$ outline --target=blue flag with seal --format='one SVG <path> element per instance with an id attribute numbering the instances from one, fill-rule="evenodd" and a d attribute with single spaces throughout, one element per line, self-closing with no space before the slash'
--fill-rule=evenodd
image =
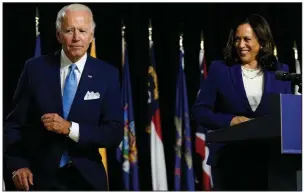
<path id="1" fill-rule="evenodd" d="M 139 183 L 137 157 L 136 137 L 135 130 L 135 125 L 133 112 L 133 108 L 130 77 L 129 68 L 128 57 L 127 46 L 123 43 L 123 73 L 122 96 L 122 101 L 124 108 L 124 137 L 117 154 L 118 159 L 122 164 L 123 177 L 124 187 L 125 190 L 130 190 L 139 191 Z"/>
<path id="2" fill-rule="evenodd" d="M 188 102 L 186 82 L 184 70 L 184 51 L 181 43 L 180 50 L 180 60 L 179 71 L 176 89 L 176 100 L 175 121 L 174 119 L 176 130 L 176 143 L 175 150 L 176 154 L 175 163 L 175 181 L 174 185 L 175 189 L 179 191 L 182 190 L 193 191 L 195 190 L 194 179 L 194 175 L 192 159 L 191 131 L 189 115 Z"/>

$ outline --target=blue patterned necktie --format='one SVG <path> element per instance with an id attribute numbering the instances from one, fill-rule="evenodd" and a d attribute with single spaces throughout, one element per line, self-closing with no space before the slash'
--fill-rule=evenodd
<path id="1" fill-rule="evenodd" d="M 75 73 L 75 69 L 77 68 L 76 64 L 72 64 L 69 68 L 69 72 L 66 78 L 63 93 L 63 101 L 62 99 L 63 105 L 63 113 L 64 119 L 67 119 L 71 106 L 73 102 L 74 97 L 77 89 L 77 78 Z M 60 163 L 60 167 L 62 167 L 66 165 L 68 163 L 69 159 L 68 153 L 67 151 L 63 153 Z"/>

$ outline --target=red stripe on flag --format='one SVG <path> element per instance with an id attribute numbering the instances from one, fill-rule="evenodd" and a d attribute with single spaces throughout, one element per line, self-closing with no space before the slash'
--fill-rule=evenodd
<path id="1" fill-rule="evenodd" d="M 203 64 L 204 76 L 205 80 L 207 77 L 207 66 L 205 57 L 205 55 L 203 59 Z"/>
<path id="2" fill-rule="evenodd" d="M 155 126 L 156 132 L 161 141 L 162 141 L 162 135 L 160 116 L 160 111 L 158 108 L 152 118 L 152 120 Z"/>
<path id="3" fill-rule="evenodd" d="M 197 153 L 203 158 L 201 159 L 205 159 L 205 141 L 199 137 L 197 135 L 195 139 L 196 153 Z"/>
<path id="4" fill-rule="evenodd" d="M 211 185 L 210 176 L 204 171 L 202 172 L 203 184 L 203 189 L 206 191 L 210 191 L 211 189 Z"/>

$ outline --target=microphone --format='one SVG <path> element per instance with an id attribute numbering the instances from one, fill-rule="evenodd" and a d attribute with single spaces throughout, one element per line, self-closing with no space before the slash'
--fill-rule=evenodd
<path id="1" fill-rule="evenodd" d="M 291 81 L 291 82 L 296 84 L 299 85 L 302 83 L 301 74 L 291 73 L 290 73 L 283 71 L 276 71 L 275 73 L 275 77 L 277 80 L 286 81 Z"/>

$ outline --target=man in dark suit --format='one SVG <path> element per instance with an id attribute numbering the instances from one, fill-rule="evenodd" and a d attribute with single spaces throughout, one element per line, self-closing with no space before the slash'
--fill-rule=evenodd
<path id="1" fill-rule="evenodd" d="M 62 45 L 62 50 L 55 53 L 28 60 L 21 75 L 14 97 L 14 109 L 7 117 L 4 124 L 4 157 L 7 165 L 5 168 L 12 173 L 12 179 L 17 189 L 24 190 L 107 190 L 107 177 L 98 150 L 101 147 L 105 148 L 118 146 L 123 136 L 123 111 L 120 100 L 119 71 L 112 66 L 102 61 L 93 58 L 87 55 L 87 50 L 93 39 L 95 25 L 92 12 L 88 7 L 80 4 L 71 4 L 61 9 L 58 13 L 56 22 L 57 38 Z"/>

